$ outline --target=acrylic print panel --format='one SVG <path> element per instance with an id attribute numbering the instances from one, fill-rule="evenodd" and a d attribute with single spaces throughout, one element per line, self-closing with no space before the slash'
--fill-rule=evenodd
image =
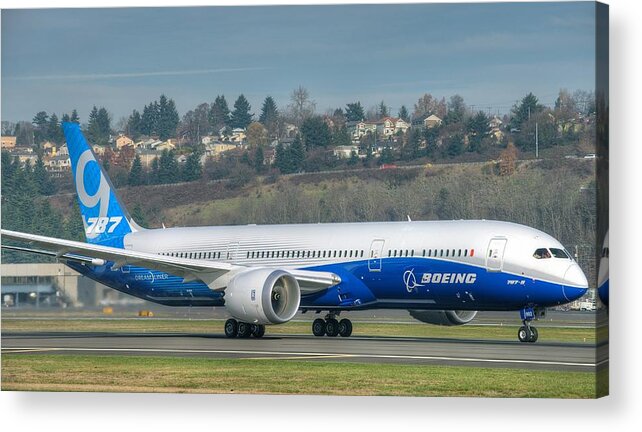
<path id="1" fill-rule="evenodd" d="M 4 10 L 2 16 L 3 57 L 2 186 L 2 390 L 11 391 L 189 392 L 198 393 L 586 398 L 608 395 L 608 9 L 604 4 L 558 3 L 425 4 Z"/>

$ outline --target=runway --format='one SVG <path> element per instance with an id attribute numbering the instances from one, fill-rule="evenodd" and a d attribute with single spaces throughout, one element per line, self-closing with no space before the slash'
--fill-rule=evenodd
<path id="1" fill-rule="evenodd" d="M 595 345 L 578 343 L 544 343 L 526 344 L 515 341 L 447 339 L 441 338 L 386 337 L 365 337 L 335 338 L 298 335 L 268 335 L 260 339 L 227 339 L 222 334 L 132 333 L 2 333 L 2 353 L 104 355 L 141 355 L 213 358 L 332 361 L 487 367 L 502 367 L 541 370 L 552 370 L 593 372 L 608 365 L 608 344 L 599 345 L 596 353 Z"/>

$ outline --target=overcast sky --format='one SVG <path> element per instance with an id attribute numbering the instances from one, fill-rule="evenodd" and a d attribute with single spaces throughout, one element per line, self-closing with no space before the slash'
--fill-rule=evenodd
<path id="1" fill-rule="evenodd" d="M 367 108 L 384 99 L 395 115 L 403 103 L 410 109 L 422 94 L 428 92 L 440 97 L 460 93 L 469 105 L 504 114 L 514 102 L 531 90 L 543 103 L 552 104 L 560 88 L 594 90 L 594 2 L 576 3 L 521 3 L 330 6 L 151 8 L 2 10 L 2 120 L 30 120 L 40 110 L 61 114 L 76 108 L 84 122 L 92 105 L 105 106 L 115 121 L 164 94 L 174 99 L 181 115 L 201 102 L 212 102 L 217 94 L 225 94 L 230 106 L 241 92 L 248 98 L 256 115 L 265 96 L 272 95 L 280 107 L 288 105 L 290 91 L 301 84 L 308 89 L 320 112 L 358 100 Z"/>

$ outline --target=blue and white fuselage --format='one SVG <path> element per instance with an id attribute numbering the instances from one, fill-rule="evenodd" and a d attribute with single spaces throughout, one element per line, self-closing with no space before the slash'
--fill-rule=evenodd
<path id="1" fill-rule="evenodd" d="M 323 291 L 301 297 L 300 309 L 337 309 L 348 310 L 370 308 L 489 310 L 516 310 L 526 307 L 547 307 L 566 303 L 582 296 L 587 288 L 587 281 L 579 266 L 567 255 L 549 253 L 548 257 L 534 257 L 535 251 L 542 249 L 564 251 L 563 247 L 557 240 L 538 230 L 512 223 L 479 220 L 475 221 L 454 221 L 283 225 L 174 228 L 141 231 L 127 234 L 124 239 L 124 248 L 167 256 L 204 260 L 223 261 L 247 267 L 269 267 L 285 269 L 319 270 L 336 273 L 342 282 Z M 151 269 L 127 265 L 113 270 L 110 262 L 102 266 L 90 267 L 79 264 L 70 264 L 74 269 L 117 290 L 157 303 L 180 306 L 223 306 L 225 301 L 223 292 L 211 290 L 206 284 L 197 281 L 183 282 L 183 278 Z"/>

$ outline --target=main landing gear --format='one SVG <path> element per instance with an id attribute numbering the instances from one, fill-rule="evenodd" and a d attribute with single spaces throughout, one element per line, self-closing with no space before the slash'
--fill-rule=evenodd
<path id="1" fill-rule="evenodd" d="M 330 313 L 326 316 L 325 320 L 320 318 L 315 319 L 312 324 L 312 331 L 314 335 L 320 337 L 326 335 L 330 337 L 335 337 L 339 335 L 343 337 L 349 337 L 352 333 L 353 328 L 352 323 L 349 319 L 341 319 L 339 322 L 336 318 L 336 314 Z"/>
<path id="2" fill-rule="evenodd" d="M 224 329 L 225 331 L 225 336 L 229 338 L 233 338 L 237 337 L 242 338 L 249 338 L 251 335 L 257 338 L 261 338 L 265 333 L 265 325 L 252 324 L 243 322 L 239 322 L 234 319 L 228 319 L 225 323 Z"/>
<path id="3" fill-rule="evenodd" d="M 545 315 L 545 310 L 536 309 L 530 308 L 525 308 L 520 311 L 520 316 L 522 319 L 523 326 L 520 327 L 518 331 L 518 338 L 520 342 L 527 343 L 535 343 L 538 339 L 538 331 L 536 327 L 530 325 L 531 321 Z"/>

